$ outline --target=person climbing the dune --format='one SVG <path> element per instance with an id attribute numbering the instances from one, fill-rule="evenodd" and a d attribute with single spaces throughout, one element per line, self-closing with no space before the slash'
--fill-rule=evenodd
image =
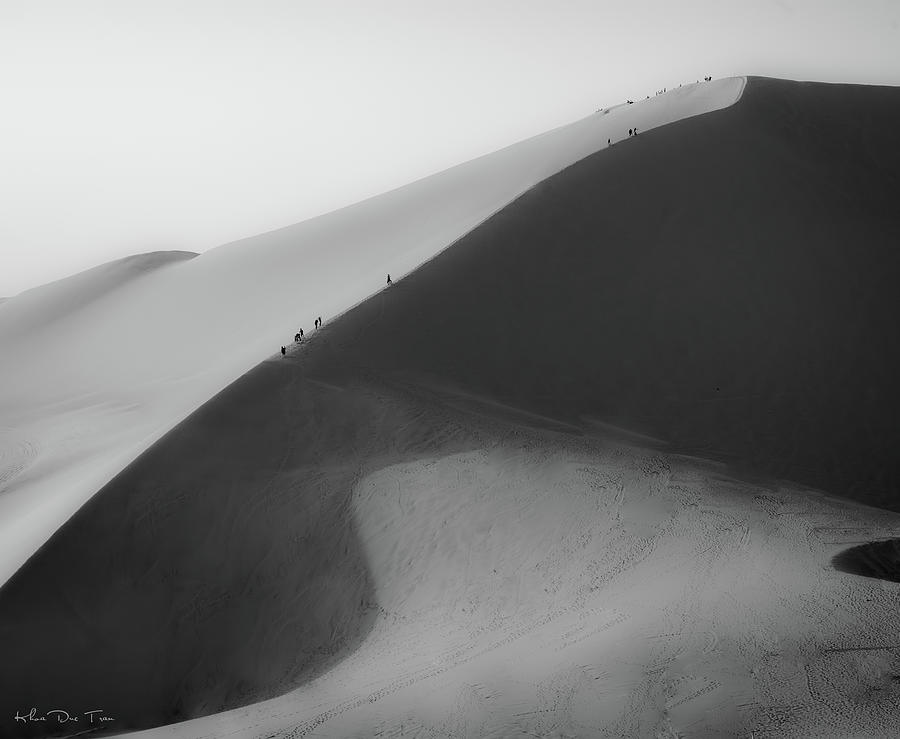
<path id="1" fill-rule="evenodd" d="M 283 356 L 286 354 L 286 347 L 284 346 L 281 347 L 281 352 Z"/>
<path id="2" fill-rule="evenodd" d="M 302 328 L 300 328 L 298 332 L 298 334 L 301 339 L 302 340 L 304 333 Z"/>
<path id="3" fill-rule="evenodd" d="M 321 329 L 321 327 L 323 323 L 321 316 L 318 317 L 319 326 Z"/>
<path id="4" fill-rule="evenodd" d="M 295 342 L 300 342 L 302 338 L 300 333 L 296 333 L 294 338 L 295 340 Z"/>
<path id="5" fill-rule="evenodd" d="M 390 274 L 388 274 L 387 277 L 387 285 L 390 286 L 392 285 L 392 282 Z"/>
<path id="6" fill-rule="evenodd" d="M 319 320 L 317 317 L 314 322 L 315 331 L 316 330 L 318 330 L 319 326 Z"/>

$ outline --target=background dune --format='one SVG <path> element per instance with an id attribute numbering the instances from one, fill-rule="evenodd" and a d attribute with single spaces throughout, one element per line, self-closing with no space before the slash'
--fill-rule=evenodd
<path id="1" fill-rule="evenodd" d="M 103 708 L 116 731 L 233 710 L 156 730 L 156 736 L 215 736 L 538 735 L 604 736 L 750 733 L 785 735 L 897 734 L 896 583 L 835 570 L 831 560 L 851 543 L 897 537 L 898 516 L 772 481 L 776 475 L 893 507 L 897 351 L 893 336 L 899 217 L 892 205 L 900 162 L 892 134 L 900 116 L 897 90 L 751 80 L 739 104 L 631 138 L 551 177 L 400 282 L 355 307 L 283 357 L 271 358 L 220 393 L 135 461 L 87 503 L 0 589 L 3 717 L 28 704 Z M 666 451 L 632 446 L 642 433 L 670 445 Z M 751 481 L 695 456 L 720 457 Z M 611 425 L 634 433 L 616 441 Z"/>
<path id="2" fill-rule="evenodd" d="M 64 279 L 28 290 L 16 296 L 14 301 L 0 313 L 0 331 L 6 343 L 19 340 L 37 331 L 55 326 L 58 322 L 111 292 L 126 287 L 133 281 L 161 267 L 195 258 L 197 253 L 182 251 L 163 251 L 130 256 L 101 265 Z"/>

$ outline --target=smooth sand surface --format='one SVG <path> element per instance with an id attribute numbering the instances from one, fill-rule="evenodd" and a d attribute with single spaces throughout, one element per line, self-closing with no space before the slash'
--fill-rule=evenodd
<path id="1" fill-rule="evenodd" d="M 628 129 L 637 126 L 643 131 L 732 104 L 742 94 L 743 77 L 686 87 L 635 105 L 622 105 L 369 200 L 299 224 L 211 250 L 192 260 L 170 260 L 166 266 L 150 271 L 134 260 L 103 267 L 12 298 L 0 305 L 0 529 L 0 583 L 7 579 L 70 515 L 129 462 L 192 411 L 292 338 L 299 327 L 311 332 L 315 316 L 327 320 L 379 289 L 389 271 L 395 280 L 438 252 L 536 183 L 612 142 L 626 141 Z"/>
<path id="2" fill-rule="evenodd" d="M 97 266 L 72 276 L 28 290 L 18 295 L 0 314 L 0 333 L 6 343 L 51 326 L 112 292 L 126 289 L 134 281 L 163 267 L 192 259 L 198 255 L 194 252 L 180 251 L 161 251 L 130 256 Z"/>
<path id="3" fill-rule="evenodd" d="M 351 310 L 285 356 L 270 357 L 186 419 L 94 496 L 0 589 L 1 719 L 22 708 L 104 709 L 112 732 L 182 720 L 146 733 L 154 737 L 543 736 L 893 736 L 900 733 L 897 584 L 892 541 L 900 536 L 900 516 L 850 499 L 897 507 L 889 488 L 896 476 L 897 353 L 895 341 L 898 215 L 893 203 L 900 163 L 894 135 L 900 117 L 898 90 L 751 80 L 737 106 L 653 131 L 596 154 L 541 184 L 420 269 Z M 4 729 L 40 735 L 46 727 L 6 723 Z"/>

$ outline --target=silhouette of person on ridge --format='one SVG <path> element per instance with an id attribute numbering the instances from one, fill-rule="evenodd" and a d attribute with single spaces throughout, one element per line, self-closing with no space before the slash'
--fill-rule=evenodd
<path id="1" fill-rule="evenodd" d="M 286 347 L 284 346 L 281 347 L 281 352 L 283 356 L 286 354 Z"/>
<path id="2" fill-rule="evenodd" d="M 387 285 L 390 286 L 392 285 L 392 281 L 389 273 L 387 276 Z"/>

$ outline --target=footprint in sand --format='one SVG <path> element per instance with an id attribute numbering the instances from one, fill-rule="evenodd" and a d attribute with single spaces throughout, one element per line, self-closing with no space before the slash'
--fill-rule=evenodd
<path id="1" fill-rule="evenodd" d="M 38 445 L 34 442 L 25 438 L 15 430 L 8 429 L 0 429 L 0 494 L 8 490 L 13 481 L 27 469 L 33 462 L 39 451 Z"/>

